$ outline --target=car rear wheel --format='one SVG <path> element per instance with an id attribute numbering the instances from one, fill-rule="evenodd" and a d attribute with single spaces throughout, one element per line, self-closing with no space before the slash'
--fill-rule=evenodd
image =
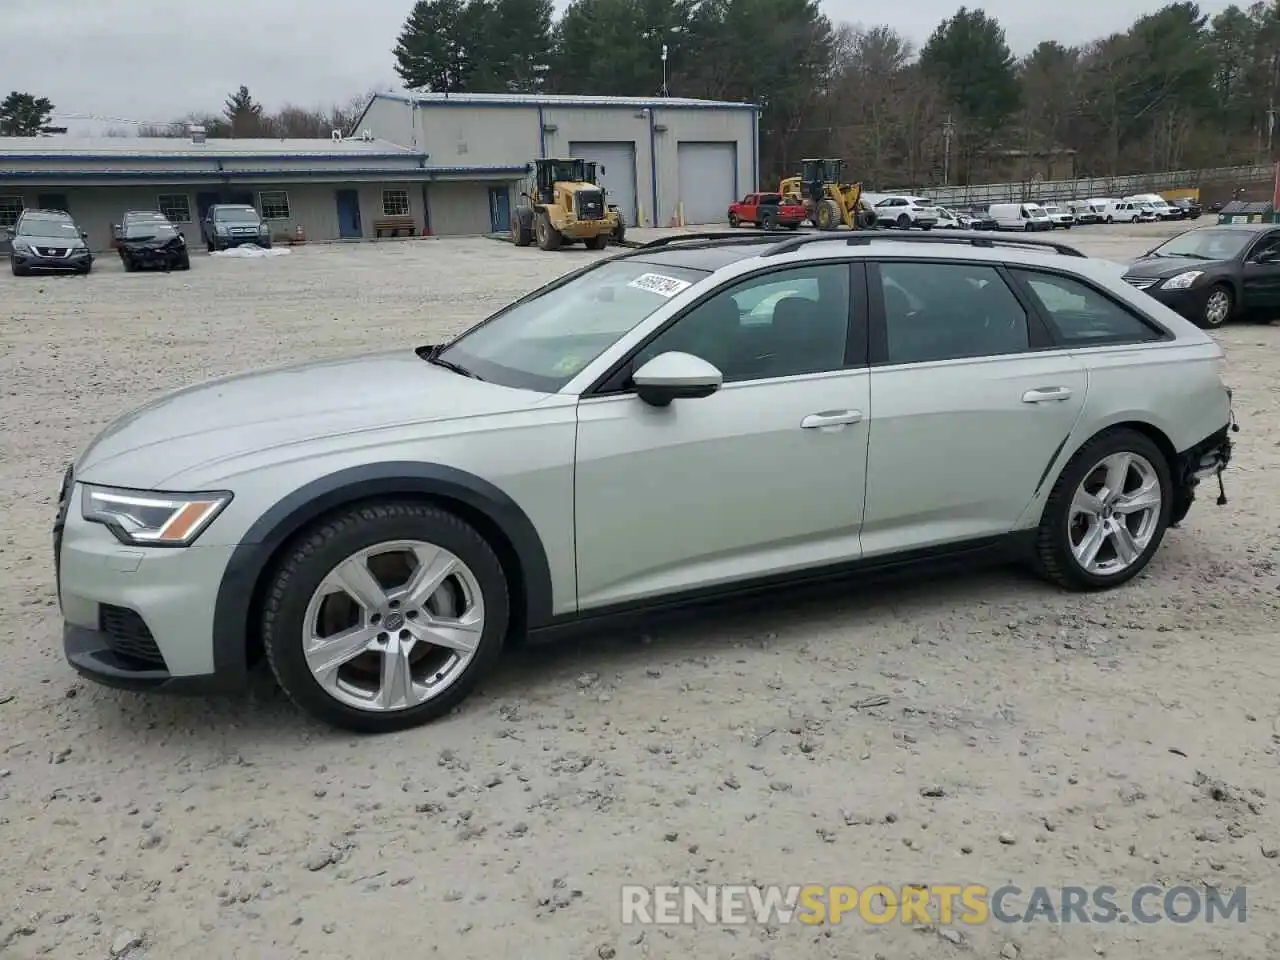
<path id="1" fill-rule="evenodd" d="M 1098 435 L 1077 452 L 1061 473 L 1045 505 L 1035 544 L 1035 565 L 1043 577 L 1065 588 L 1075 590 L 1098 590 L 1120 585 L 1143 571 L 1158 548 L 1169 523 L 1173 489 L 1169 465 L 1159 447 L 1147 436 L 1123 427 Z"/>
<path id="2" fill-rule="evenodd" d="M 1203 328 L 1211 329 L 1223 326 L 1231 318 L 1234 308 L 1234 299 L 1231 289 L 1223 284 L 1217 284 L 1210 289 L 1206 297 L 1199 324 Z"/>
<path id="3" fill-rule="evenodd" d="M 509 588 L 499 559 L 481 535 L 453 514 L 425 503 L 387 502 L 360 506 L 316 524 L 285 554 L 268 585 L 261 619 L 264 644 L 274 675 L 293 701 L 318 719 L 350 731 L 376 733 L 407 729 L 438 718 L 459 705 L 497 658 L 505 640 L 509 619 Z"/>

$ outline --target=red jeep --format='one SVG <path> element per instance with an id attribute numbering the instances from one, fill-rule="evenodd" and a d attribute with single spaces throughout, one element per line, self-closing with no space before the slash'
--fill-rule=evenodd
<path id="1" fill-rule="evenodd" d="M 793 230 L 797 229 L 808 217 L 807 208 L 802 204 L 783 203 L 781 195 L 777 193 L 753 193 L 730 205 L 728 212 L 728 219 L 730 226 L 735 228 L 744 223 L 768 229 L 783 227 Z"/>

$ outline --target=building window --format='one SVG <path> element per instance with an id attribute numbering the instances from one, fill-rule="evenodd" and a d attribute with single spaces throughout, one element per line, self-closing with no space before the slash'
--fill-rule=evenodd
<path id="1" fill-rule="evenodd" d="M 288 220 L 291 216 L 288 194 L 284 191 L 260 191 L 261 214 L 264 220 Z"/>
<path id="2" fill-rule="evenodd" d="M 192 223 L 189 196 L 184 194 L 175 195 L 158 195 L 157 200 L 157 208 L 171 223 L 180 224 Z"/>
<path id="3" fill-rule="evenodd" d="M 408 190 L 384 190 L 382 196 L 383 212 L 386 217 L 401 216 L 406 216 L 410 214 L 410 206 Z"/>
<path id="4" fill-rule="evenodd" d="M 0 196 L 0 228 L 8 228 L 14 226 L 24 207 L 24 202 L 22 196 Z"/>

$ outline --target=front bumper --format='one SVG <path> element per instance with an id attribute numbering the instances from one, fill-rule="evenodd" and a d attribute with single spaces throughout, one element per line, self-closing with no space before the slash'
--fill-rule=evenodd
<path id="1" fill-rule="evenodd" d="M 68 256 L 48 257 L 32 251 L 21 252 L 17 250 L 12 251 L 13 266 L 20 270 L 65 271 L 82 271 L 90 268 L 94 258 L 88 249 L 74 251 Z"/>
<path id="2" fill-rule="evenodd" d="M 187 253 L 187 248 L 182 246 L 174 247 L 120 247 L 121 254 L 130 258 L 134 263 L 142 265 L 162 265 L 179 263 Z"/>
<path id="3" fill-rule="evenodd" d="M 131 547 L 120 543 L 105 526 L 85 521 L 80 514 L 80 486 L 72 482 L 61 501 L 53 538 L 59 602 L 64 621 L 63 632 L 64 653 L 71 666 L 87 678 L 112 687 L 137 690 L 160 689 L 201 693 L 227 689 L 233 678 L 216 675 L 213 636 L 214 614 L 218 591 L 235 546 L 195 546 L 184 548 Z"/>
<path id="4" fill-rule="evenodd" d="M 1187 319 L 1195 321 L 1203 316 L 1208 294 L 1209 288 L 1192 286 L 1188 288 L 1168 290 L 1159 285 L 1145 289 L 1143 291 Z"/>
<path id="5" fill-rule="evenodd" d="M 252 235 L 219 235 L 214 238 L 214 245 L 216 249 L 228 249 L 251 244 L 265 248 L 271 245 L 271 238 L 258 234 Z"/>

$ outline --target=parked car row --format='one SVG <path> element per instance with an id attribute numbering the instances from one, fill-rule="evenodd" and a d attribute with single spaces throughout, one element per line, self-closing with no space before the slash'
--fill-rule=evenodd
<path id="1" fill-rule="evenodd" d="M 11 270 L 16 277 L 35 273 L 90 273 L 95 259 L 88 245 L 88 234 L 67 211 L 30 209 L 22 211 L 13 227 L 3 231 L 0 238 L 12 243 Z M 112 227 L 112 244 L 127 272 L 150 268 L 169 270 L 190 270 L 190 253 L 185 233 L 158 210 L 129 210 Z M 269 227 L 254 206 L 237 204 L 218 204 L 210 207 L 200 224 L 202 241 L 210 253 L 249 244 L 269 248 L 273 245 Z"/>

